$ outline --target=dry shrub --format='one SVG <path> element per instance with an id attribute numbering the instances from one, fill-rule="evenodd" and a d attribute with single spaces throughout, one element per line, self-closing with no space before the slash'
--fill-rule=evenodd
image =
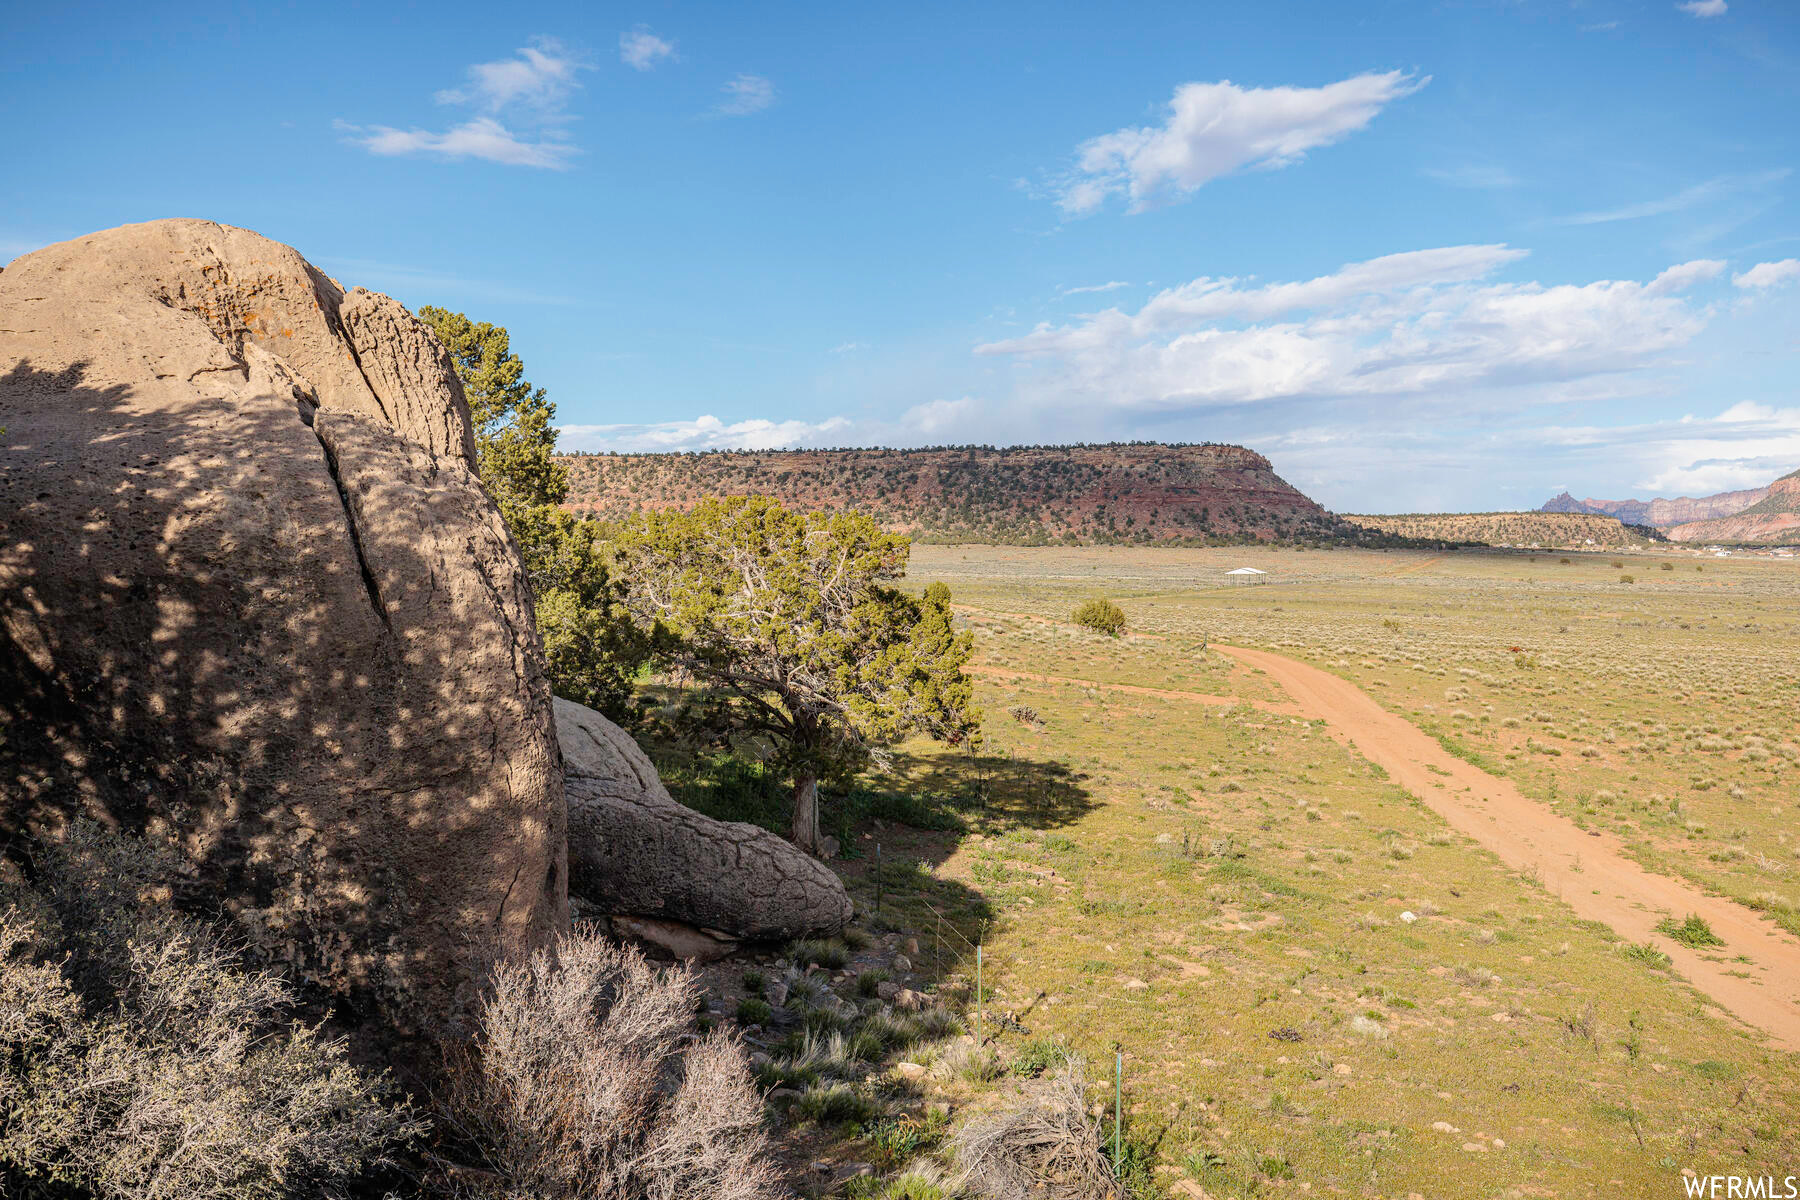
<path id="1" fill-rule="evenodd" d="M 342 1196 L 359 1179 L 392 1163 L 391 1155 L 424 1128 L 405 1106 L 385 1103 L 383 1081 L 365 1077 L 347 1062 L 342 1044 L 290 1019 L 292 995 L 280 975 L 249 969 L 213 927 L 166 904 L 174 862 L 143 841 L 81 822 L 62 843 L 35 852 L 37 887 L 13 871 L 0 878 L 0 1176 L 17 1184 L 21 1194 L 83 1194 L 119 1200 Z"/>
<path id="2" fill-rule="evenodd" d="M 442 1116 L 482 1158 L 488 1174 L 467 1186 L 475 1195 L 547 1199 L 599 1196 L 653 1200 L 762 1200 L 782 1194 L 762 1122 L 763 1108 L 740 1043 L 724 1032 L 693 1039 L 696 984 L 686 969 L 656 970 L 636 950 L 617 946 L 590 928 L 579 926 L 555 948 L 498 968 L 480 1014 L 475 1044 L 453 1068 Z"/>
<path id="3" fill-rule="evenodd" d="M 1054 1072 L 1026 1083 L 1018 1098 L 1001 1109 L 972 1119 L 957 1135 L 954 1149 L 963 1174 L 958 1185 L 987 1200 L 1121 1200 L 1123 1194 L 1112 1174 L 1102 1146 L 1100 1124 L 1085 1108 L 1085 1070 L 1081 1059 L 1075 1057 Z"/>

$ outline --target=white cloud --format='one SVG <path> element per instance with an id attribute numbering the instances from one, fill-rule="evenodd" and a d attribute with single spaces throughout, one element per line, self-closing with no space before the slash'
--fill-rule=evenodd
<path id="1" fill-rule="evenodd" d="M 1740 403 L 1709 417 L 1693 415 L 1621 425 L 1544 426 L 1533 411 L 1506 415 L 1486 411 L 1460 423 L 1451 413 L 1423 420 L 1416 409 L 1369 408 L 1349 414 L 1320 414 L 1319 423 L 1296 424 L 1289 415 L 1268 426 L 1241 426 L 1228 435 L 1270 456 L 1283 476 L 1336 511 L 1446 511 L 1462 509 L 1534 508 L 1559 490 L 1609 498 L 1697 496 L 1763 485 L 1800 466 L 1800 409 Z M 1580 411 L 1591 411 L 1596 404 L 1580 403 Z"/>
<path id="2" fill-rule="evenodd" d="M 1449 186 L 1479 190 L 1499 190 L 1518 186 L 1519 180 L 1503 167 L 1488 165 L 1464 165 L 1451 168 L 1425 167 L 1421 173 L 1426 177 Z"/>
<path id="3" fill-rule="evenodd" d="M 901 416 L 898 427 L 903 436 L 930 438 L 966 429 L 971 421 L 978 416 L 978 402 L 972 397 L 966 396 L 956 400 L 939 399 L 909 408 Z"/>
<path id="4" fill-rule="evenodd" d="M 1361 75 L 1320 87 L 1242 88 L 1228 81 L 1183 84 L 1174 91 L 1167 123 L 1155 128 L 1127 128 L 1087 140 L 1078 149 L 1078 169 L 1061 187 L 1060 205 L 1069 214 L 1085 214 L 1099 207 L 1109 195 L 1128 194 L 1133 211 L 1141 210 L 1168 193 L 1186 194 L 1219 177 L 1244 168 L 1277 168 L 1295 163 L 1310 150 L 1333 143 L 1366 126 L 1386 105 L 1420 89 L 1430 80 L 1399 71 Z"/>
<path id="5" fill-rule="evenodd" d="M 673 43 L 640 28 L 639 30 L 620 34 L 620 55 L 621 61 L 639 71 L 650 71 L 662 60 L 673 58 L 675 53 Z"/>
<path id="6" fill-rule="evenodd" d="M 692 420 L 637 424 L 572 424 L 559 427 L 560 443 L 565 449 L 587 451 L 654 452 L 723 449 L 772 449 L 823 443 L 851 428 L 851 422 L 841 416 L 814 423 L 798 420 L 773 421 L 757 418 L 728 423 L 708 414 Z"/>
<path id="7" fill-rule="evenodd" d="M 1603 280 L 1580 286 L 1485 282 L 1486 277 L 1525 254 L 1502 245 L 1457 246 L 1383 256 L 1310 280 L 1245 287 L 1236 279 L 1203 278 L 1159 293 L 1133 314 L 1113 308 L 1064 326 L 1041 325 L 1029 335 L 977 347 L 979 354 L 1010 358 L 1018 364 L 1021 388 L 1039 406 L 1146 414 L 1180 414 L 1278 400 L 1414 397 L 1439 404 L 1455 403 L 1473 391 L 1565 383 L 1646 367 L 1690 341 L 1704 326 L 1707 313 L 1679 293 L 1720 273 L 1724 264 L 1704 261 L 1674 266 L 1649 283 Z"/>
<path id="8" fill-rule="evenodd" d="M 1132 286 L 1128 281 L 1111 281 L 1104 284 L 1072 287 L 1062 289 L 1058 294 L 1063 297 L 1082 294 L 1102 293 Z"/>
<path id="9" fill-rule="evenodd" d="M 1544 446 L 1576 448 L 1586 455 L 1621 461 L 1630 472 L 1637 498 L 1695 496 L 1764 485 L 1800 466 L 1800 408 L 1779 408 L 1752 402 L 1739 402 L 1708 418 L 1689 415 L 1677 419 L 1614 427 L 1553 427 L 1543 431 Z"/>
<path id="10" fill-rule="evenodd" d="M 741 116 L 750 115 L 767 109 L 775 102 L 776 96 L 772 82 L 765 77 L 749 74 L 740 74 L 722 86 L 721 90 L 727 96 L 714 110 L 718 115 Z"/>
<path id="11" fill-rule="evenodd" d="M 567 50 L 555 39 L 539 38 L 517 51 L 515 57 L 471 66 L 466 70 L 470 81 L 464 88 L 440 90 L 434 97 L 440 104 L 473 105 L 492 114 L 510 107 L 523 106 L 546 112 L 558 112 L 577 85 L 576 74 L 590 65 Z"/>
<path id="12" fill-rule="evenodd" d="M 524 140 L 491 117 L 479 117 L 442 133 L 419 129 L 401 130 L 383 126 L 360 127 L 339 123 L 338 128 L 352 134 L 351 141 L 380 156 L 401 156 L 420 153 L 435 155 L 452 161 L 467 158 L 476 158 L 503 164 L 563 170 L 578 150 L 565 141 L 549 136 L 533 141 Z"/>
<path id="13" fill-rule="evenodd" d="M 1760 263 L 1744 272 L 1732 275 L 1732 284 L 1741 289 L 1764 289 L 1800 280 L 1800 259 L 1789 258 L 1777 261 Z"/>
<path id="14" fill-rule="evenodd" d="M 385 125 L 360 126 L 337 120 L 335 127 L 347 134 L 348 141 L 380 156 L 431 155 L 453 161 L 473 158 L 509 165 L 562 170 L 579 151 L 559 128 L 569 120 L 565 105 L 578 84 L 577 74 L 591 65 L 553 39 L 539 37 L 511 58 L 470 66 L 465 87 L 438 91 L 433 98 L 440 104 L 475 107 L 482 114 L 441 132 L 418 128 L 400 129 Z M 515 131 L 521 123 L 538 131 L 529 135 Z M 506 113 L 511 126 L 500 119 Z"/>
<path id="15" fill-rule="evenodd" d="M 1767 187 L 1791 175 L 1791 169 L 1784 168 L 1744 175 L 1721 176 L 1687 188 L 1670 196 L 1611 209 L 1580 213 L 1554 219 L 1556 224 L 1585 225 L 1638 219 L 1683 211 L 1705 202 L 1728 197 L 1738 193 Z"/>
<path id="16" fill-rule="evenodd" d="M 1668 295 L 1683 291 L 1698 283 L 1718 277 L 1726 268 L 1727 264 L 1720 260 L 1695 260 L 1672 266 L 1655 277 L 1645 289 L 1647 295 Z"/>
<path id="17" fill-rule="evenodd" d="M 1687 2 L 1678 4 L 1679 9 L 1698 18 L 1711 18 L 1724 15 L 1728 9 L 1727 0 L 1687 0 Z"/>
<path id="18" fill-rule="evenodd" d="M 831 348 L 830 353 L 834 355 L 843 355 L 870 348 L 867 343 L 855 341 L 848 341 Z"/>

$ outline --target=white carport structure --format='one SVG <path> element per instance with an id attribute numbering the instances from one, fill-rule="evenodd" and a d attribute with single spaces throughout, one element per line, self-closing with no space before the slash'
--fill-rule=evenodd
<path id="1" fill-rule="evenodd" d="M 1263 582 L 1267 573 L 1259 569 L 1245 566 L 1226 572 L 1227 579 L 1233 583 L 1256 583 Z"/>

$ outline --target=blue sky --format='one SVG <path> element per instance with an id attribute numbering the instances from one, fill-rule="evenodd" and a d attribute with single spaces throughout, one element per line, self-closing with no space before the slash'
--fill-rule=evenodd
<path id="1" fill-rule="evenodd" d="M 558 406 L 567 446 L 617 449 L 1140 439 L 1238 441 L 1266 453 L 1289 480 L 1341 512 L 1532 507 L 1560 489 L 1601 497 L 1694 494 L 1764 482 L 1800 465 L 1800 15 L 1791 0 L 1469 0 L 1459 3 L 1188 3 L 1161 5 L 553 5 L 310 6 L 38 5 L 13 11 L 0 112 L 0 260 L 102 227 L 165 216 L 203 216 L 287 241 L 339 279 L 501 323 Z"/>

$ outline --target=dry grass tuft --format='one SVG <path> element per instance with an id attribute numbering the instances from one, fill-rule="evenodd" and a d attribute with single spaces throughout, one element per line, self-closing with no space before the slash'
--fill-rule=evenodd
<path id="1" fill-rule="evenodd" d="M 1085 1073 L 1082 1061 L 1075 1057 L 1053 1072 L 1026 1084 L 1016 1102 L 971 1120 L 955 1138 L 955 1153 L 963 1173 L 957 1185 L 987 1200 L 1026 1200 L 1040 1196 L 1052 1200 L 1115 1200 L 1123 1195 L 1112 1175 L 1103 1150 L 1099 1122 L 1087 1114 L 1085 1103 Z"/>

